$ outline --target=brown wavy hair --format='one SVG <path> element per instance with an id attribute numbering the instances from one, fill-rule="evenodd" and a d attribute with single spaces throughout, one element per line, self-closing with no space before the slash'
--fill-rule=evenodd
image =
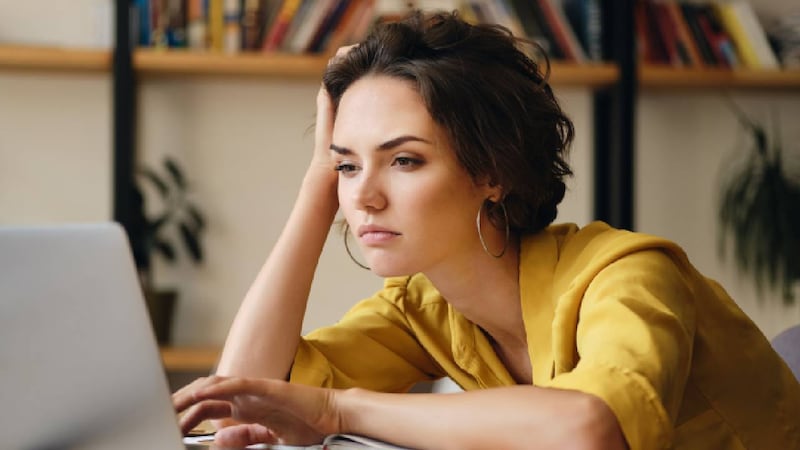
<path id="1" fill-rule="evenodd" d="M 417 90 L 434 121 L 443 128 L 460 163 L 474 180 L 486 180 L 501 187 L 510 229 L 517 234 L 536 233 L 555 220 L 558 205 L 565 195 L 564 177 L 573 174 L 565 158 L 574 134 L 573 123 L 562 111 L 546 80 L 550 64 L 544 59 L 547 69 L 543 74 L 538 65 L 522 51 L 523 46 L 533 44 L 513 36 L 509 30 L 499 25 L 470 24 L 461 19 L 456 12 L 427 15 L 417 11 L 399 21 L 378 25 L 363 42 L 329 66 L 323 79 L 336 110 L 343 94 L 356 80 L 368 75 L 385 75 L 409 81 Z M 504 214 L 498 205 L 487 200 L 489 217 L 496 226 L 505 227 Z"/>

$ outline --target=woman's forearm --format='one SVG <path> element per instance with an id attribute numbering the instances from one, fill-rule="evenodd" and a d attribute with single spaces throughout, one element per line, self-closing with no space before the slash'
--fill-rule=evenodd
<path id="1" fill-rule="evenodd" d="M 615 416 L 604 402 L 593 396 L 579 392 L 526 386 L 515 386 L 452 394 L 386 394 L 360 390 L 348 390 L 338 396 L 337 405 L 341 413 L 343 432 L 367 435 L 414 448 L 439 449 L 502 448 L 539 449 L 562 448 L 589 449 L 625 449 L 625 441 Z"/>
<path id="2" fill-rule="evenodd" d="M 336 196 L 336 177 L 332 167 L 311 166 L 305 178 L 293 210 L 276 244 L 245 297 L 231 327 L 217 371 L 218 374 L 254 377 L 285 378 L 290 368 L 299 341 L 308 297 L 317 263 L 338 207 Z"/>

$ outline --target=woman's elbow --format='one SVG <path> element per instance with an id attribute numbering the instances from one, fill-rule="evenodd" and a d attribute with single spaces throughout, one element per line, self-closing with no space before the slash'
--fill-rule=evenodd
<path id="1" fill-rule="evenodd" d="M 616 415 L 602 398 L 585 393 L 578 402 L 576 418 L 576 448 L 583 450 L 624 450 L 629 448 Z"/>

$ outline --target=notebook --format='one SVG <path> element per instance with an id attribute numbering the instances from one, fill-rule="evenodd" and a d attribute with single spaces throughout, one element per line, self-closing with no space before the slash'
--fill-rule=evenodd
<path id="1" fill-rule="evenodd" d="M 51 449 L 55 448 L 94 449 L 184 449 L 171 401 L 168 386 L 124 231 L 117 224 L 96 224 L 17 228 L 0 227 L 0 405 L 0 447 L 11 449 Z"/>

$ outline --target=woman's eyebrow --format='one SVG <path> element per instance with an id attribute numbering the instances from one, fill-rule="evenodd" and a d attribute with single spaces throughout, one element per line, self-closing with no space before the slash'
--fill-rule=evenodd
<path id="1" fill-rule="evenodd" d="M 423 138 L 411 135 L 403 135 L 380 144 L 377 148 L 378 151 L 389 150 L 410 141 L 431 144 L 430 141 Z M 353 153 L 351 149 L 333 144 L 329 145 L 331 150 L 342 155 L 348 155 Z"/>

